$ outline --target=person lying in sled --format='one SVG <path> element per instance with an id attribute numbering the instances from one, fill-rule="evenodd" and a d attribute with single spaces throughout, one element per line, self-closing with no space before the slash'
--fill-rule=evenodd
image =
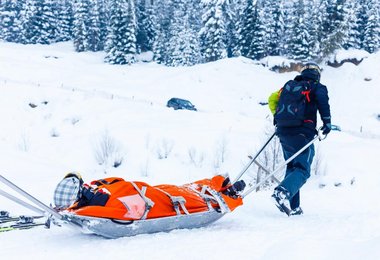
<path id="1" fill-rule="evenodd" d="M 239 194 L 245 188 L 245 184 L 243 180 L 231 184 L 229 177 L 217 175 L 210 179 L 205 179 L 179 186 L 167 184 L 152 186 L 144 182 L 125 181 L 123 178 L 112 177 L 93 181 L 88 184 L 85 184 L 80 174 L 74 172 L 66 175 L 65 177 L 57 186 L 54 193 L 54 200 L 55 208 L 60 211 L 64 210 L 78 215 L 127 220 L 147 219 L 180 215 L 189 215 L 194 213 L 205 212 L 211 210 L 216 210 L 223 213 L 230 212 L 242 204 L 242 199 Z"/>

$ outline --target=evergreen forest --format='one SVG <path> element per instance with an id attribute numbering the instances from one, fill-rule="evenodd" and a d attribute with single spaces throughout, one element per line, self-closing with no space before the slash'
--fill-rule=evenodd
<path id="1" fill-rule="evenodd" d="M 230 57 L 242 56 L 256 60 L 269 56 L 281 56 L 299 61 L 321 61 L 339 49 L 360 49 L 372 53 L 380 49 L 380 0 L 223 0 L 0 0 L 0 39 L 4 41 L 25 44 L 49 44 L 65 41 L 72 41 L 76 52 L 105 51 L 105 62 L 112 64 L 133 64 L 138 54 L 151 51 L 156 62 L 169 66 L 189 66 Z"/>

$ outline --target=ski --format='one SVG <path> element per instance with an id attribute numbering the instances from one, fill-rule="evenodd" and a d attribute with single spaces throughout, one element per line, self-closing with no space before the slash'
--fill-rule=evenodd
<path id="1" fill-rule="evenodd" d="M 25 219 L 29 218 L 36 219 L 45 217 L 43 216 L 26 216 L 22 215 L 16 216 L 10 216 L 9 212 L 7 211 L 0 211 L 0 224 L 2 224 L 15 221 L 20 221 L 24 219 L 25 222 Z"/>
<path id="2" fill-rule="evenodd" d="M 0 229 L 0 233 L 3 232 L 5 232 L 17 230 L 24 230 L 33 228 L 39 226 L 46 226 L 46 224 L 44 223 L 36 223 L 18 224 L 19 223 L 7 226 L 1 226 Z"/>
<path id="3" fill-rule="evenodd" d="M 6 232 L 16 230 L 30 229 L 31 228 L 44 225 L 44 226 L 48 227 L 50 226 L 50 222 L 48 221 L 44 223 L 38 222 L 40 223 L 37 223 L 33 220 L 44 217 L 45 216 L 25 216 L 21 215 L 19 216 L 11 217 L 8 211 L 0 211 L 0 232 Z M 14 223 L 9 225 L 9 224 L 10 222 L 16 222 Z M 8 225 L 2 225 L 6 223 L 8 224 Z"/>

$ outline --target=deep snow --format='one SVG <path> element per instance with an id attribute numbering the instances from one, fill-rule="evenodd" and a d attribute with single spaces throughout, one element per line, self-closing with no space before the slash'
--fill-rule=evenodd
<path id="1" fill-rule="evenodd" d="M 31 45 L 27 46 L 0 42 L 0 116 L 2 123 L 0 130 L 0 173 L 49 205 L 56 184 L 68 171 L 79 171 L 86 180 L 114 176 L 157 184 L 167 183 L 180 184 L 227 172 L 234 178 L 248 161 L 247 155 L 255 152 L 266 139 L 264 132 L 271 128 L 269 108 L 258 103 L 265 102 L 269 94 L 297 73 L 276 74 L 250 60 L 242 58 L 228 59 L 192 67 L 170 68 L 151 63 L 139 63 L 132 66 L 107 65 L 103 63 L 104 53 L 74 53 L 71 43 L 62 43 L 49 46 Z M 380 121 L 376 118 L 380 111 L 380 53 L 368 55 L 360 65 L 346 64 L 339 68 L 324 67 L 322 81 L 329 89 L 333 123 L 341 126 L 343 132 L 334 132 L 317 145 L 323 175 L 312 176 L 302 190 L 303 216 L 288 218 L 277 210 L 270 199 L 271 189 L 253 193 L 245 199 L 244 205 L 208 227 L 191 230 L 183 230 L 111 240 L 84 234 L 66 227 L 38 228 L 31 230 L 0 233 L 1 259 L 19 259 L 31 256 L 36 259 L 81 259 L 89 257 L 93 259 L 283 259 L 380 259 L 380 209 L 376 201 L 379 196 L 380 173 L 378 161 L 380 145 Z M 114 157 L 123 159 L 121 166 L 115 169 L 109 165 L 98 165 L 94 155 L 98 145 L 107 135 L 118 147 Z M 166 107 L 166 102 L 171 96 L 190 99 L 200 111 L 175 111 Z M 34 214 L 0 196 L 0 209 L 17 214 Z M 0 184 L 0 189 L 10 190 Z"/>

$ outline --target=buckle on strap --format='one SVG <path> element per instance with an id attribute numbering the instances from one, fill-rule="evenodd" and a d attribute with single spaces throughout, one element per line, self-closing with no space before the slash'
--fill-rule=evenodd
<path id="1" fill-rule="evenodd" d="M 192 188 L 192 189 L 205 200 L 210 211 L 214 209 L 211 204 L 211 202 L 213 202 L 219 205 L 219 207 L 222 213 L 226 213 L 230 212 L 230 210 L 224 200 L 218 192 L 209 188 L 208 186 L 204 185 L 203 184 L 201 191 L 196 190 L 198 189 Z M 206 194 L 207 191 L 210 194 Z"/>
<path id="2" fill-rule="evenodd" d="M 190 214 L 187 209 L 185 205 L 186 201 L 186 200 L 184 197 L 180 196 L 173 196 L 166 191 L 163 190 L 159 188 L 155 188 L 158 190 L 162 192 L 167 195 L 170 199 L 177 214 L 177 215 L 181 215 L 182 214 L 180 210 L 180 207 L 186 215 L 190 215 Z"/>
<path id="3" fill-rule="evenodd" d="M 170 198 L 173 204 L 174 208 L 176 211 L 177 215 L 181 215 L 180 207 L 185 213 L 186 215 L 190 215 L 190 214 L 187 209 L 185 205 L 186 201 L 184 197 L 180 196 L 170 196 Z"/>
<path id="4" fill-rule="evenodd" d="M 219 206 L 220 209 L 222 213 L 226 213 L 230 212 L 230 210 L 228 206 L 225 202 L 220 193 L 212 189 L 211 189 L 207 186 L 203 186 L 208 193 L 212 196 L 214 201 L 216 201 Z M 203 188 L 202 189 L 203 191 Z"/>
<path id="5" fill-rule="evenodd" d="M 142 219 L 146 219 L 147 216 L 150 210 L 154 205 L 155 204 L 152 200 L 145 196 L 145 195 L 147 188 L 148 187 L 144 186 L 140 190 L 137 185 L 133 182 L 130 182 L 142 198 L 145 202 L 146 205 L 144 214 L 143 215 L 141 218 Z"/>

